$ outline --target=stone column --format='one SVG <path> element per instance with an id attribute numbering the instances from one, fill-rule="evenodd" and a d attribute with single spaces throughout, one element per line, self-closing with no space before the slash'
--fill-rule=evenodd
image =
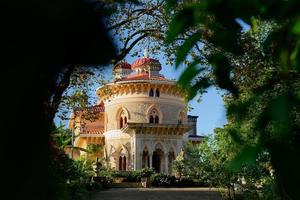
<path id="1" fill-rule="evenodd" d="M 142 166 L 143 154 L 141 151 L 139 154 L 138 164 L 139 162 L 138 167 L 139 165 L 139 169 L 142 169 Z"/>
<path id="2" fill-rule="evenodd" d="M 153 152 L 149 152 L 149 154 L 150 166 L 149 164 L 150 168 L 154 167 L 152 165 L 152 162 Z"/>
<path id="3" fill-rule="evenodd" d="M 168 158 L 168 153 L 164 153 L 165 163 L 165 173 L 168 174 L 169 173 L 168 164 L 169 159 Z"/>

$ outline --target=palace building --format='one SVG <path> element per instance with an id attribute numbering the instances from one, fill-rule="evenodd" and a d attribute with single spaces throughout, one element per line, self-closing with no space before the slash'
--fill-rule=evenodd
<path id="1" fill-rule="evenodd" d="M 97 89 L 96 93 L 99 98 L 99 104 L 73 114 L 76 123 L 70 123 L 70 127 L 74 126 L 76 135 L 75 146 L 83 148 L 86 148 L 88 144 L 99 144 L 104 145 L 104 149 L 101 154 L 105 159 L 111 168 L 118 170 L 138 170 L 145 167 L 152 167 L 158 172 L 170 173 L 171 169 L 171 163 L 184 148 L 184 144 L 188 142 L 196 143 L 200 141 L 202 137 L 196 135 L 197 116 L 187 116 L 187 106 L 185 100 L 186 92 L 181 89 L 176 85 L 176 81 L 165 78 L 160 72 L 162 68 L 158 60 L 146 56 L 135 61 L 131 65 L 123 61 L 117 64 L 113 68 L 113 80 L 108 84 L 102 86 Z M 89 120 L 85 117 L 81 117 L 86 113 L 92 112 L 96 116 L 94 120 Z M 79 156 L 85 152 L 74 152 L 75 156 Z"/>

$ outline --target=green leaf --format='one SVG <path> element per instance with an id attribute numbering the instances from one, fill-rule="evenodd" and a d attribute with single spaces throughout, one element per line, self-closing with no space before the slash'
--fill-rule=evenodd
<path id="1" fill-rule="evenodd" d="M 272 120 L 274 129 L 273 134 L 273 139 L 278 140 L 278 141 L 285 140 L 288 135 L 289 135 L 291 127 L 291 123 L 292 119 L 291 120 L 290 114 L 292 111 L 293 97 L 292 97 L 287 94 L 284 94 L 279 96 L 272 100 L 268 106 L 268 111 L 267 109 L 270 119 Z"/>
<path id="2" fill-rule="evenodd" d="M 237 154 L 233 160 L 228 163 L 227 168 L 230 171 L 234 172 L 238 172 L 241 168 L 241 167 L 245 165 L 249 166 L 253 166 L 256 162 L 256 157 L 257 159 L 258 154 L 261 150 L 261 145 L 258 144 L 254 146 L 248 146 L 244 148 Z"/>
<path id="3" fill-rule="evenodd" d="M 202 71 L 205 69 L 203 68 L 201 68 L 197 69 L 196 66 L 188 66 L 184 72 L 183 72 L 179 78 L 178 82 L 177 82 L 182 88 L 186 88 L 190 83 L 193 78 Z"/>
<path id="4" fill-rule="evenodd" d="M 188 91 L 188 99 L 190 100 L 194 98 L 198 93 L 199 92 L 204 92 L 204 90 L 210 86 L 211 86 L 210 80 L 208 78 L 204 77 L 202 78 L 198 81 L 197 82 L 197 83 L 190 87 Z"/>
<path id="5" fill-rule="evenodd" d="M 187 28 L 188 23 L 188 19 L 185 17 L 183 13 L 179 13 L 174 17 L 170 23 L 168 31 L 167 30 L 166 42 L 169 43 L 173 42 L 178 35 L 183 32 L 185 28 Z"/>
<path id="6" fill-rule="evenodd" d="M 204 11 L 207 6 L 205 3 L 193 3 L 195 4 L 190 4 L 186 6 L 176 14 L 175 15 L 171 21 L 167 32 L 166 41 L 168 43 L 170 43 L 174 41 L 178 35 L 182 34 L 186 29 L 205 22 L 207 19 L 207 15 L 205 15 Z"/>
<path id="7" fill-rule="evenodd" d="M 227 58 L 224 55 L 220 54 L 213 54 L 209 60 L 209 61 L 212 65 L 214 68 L 214 74 L 216 78 L 216 82 L 219 87 L 223 89 L 225 89 L 229 91 L 234 95 L 238 95 L 238 88 L 235 86 L 230 77 L 231 73 L 231 69 Z"/>
<path id="8" fill-rule="evenodd" d="M 295 23 L 292 28 L 292 33 L 297 35 L 300 36 L 300 20 L 298 19 Z"/>
<path id="9" fill-rule="evenodd" d="M 201 39 L 201 35 L 199 33 L 195 33 L 187 39 L 184 43 L 184 44 L 180 46 L 177 50 L 176 57 L 175 67 L 177 68 L 180 64 L 184 60 L 188 53 L 197 42 L 198 41 Z"/>
<path id="10" fill-rule="evenodd" d="M 241 138 L 238 132 L 235 128 L 229 128 L 228 131 L 229 134 L 233 140 L 234 141 L 238 144 L 240 144 L 240 145 L 244 143 L 244 142 Z"/>
<path id="11" fill-rule="evenodd" d="M 166 10 L 168 11 L 177 4 L 177 0 L 167 0 L 166 6 Z"/>

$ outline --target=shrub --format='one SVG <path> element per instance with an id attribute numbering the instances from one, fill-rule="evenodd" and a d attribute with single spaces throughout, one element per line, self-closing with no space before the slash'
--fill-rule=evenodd
<path id="1" fill-rule="evenodd" d="M 169 176 L 165 174 L 161 173 L 155 173 L 157 174 L 153 174 L 150 178 L 150 181 L 152 186 L 162 186 L 164 187 L 173 186 L 175 181 L 175 177 L 173 176 Z"/>
<path id="2" fill-rule="evenodd" d="M 196 186 L 196 184 L 193 180 L 192 178 L 186 177 L 182 177 L 184 178 L 177 179 L 175 182 L 174 186 L 179 187 L 192 187 Z"/>
<path id="3" fill-rule="evenodd" d="M 124 182 L 140 182 L 141 180 L 141 176 L 140 172 L 135 171 L 131 171 L 127 174 L 129 175 L 125 178 Z"/>
<path id="4" fill-rule="evenodd" d="M 141 177 L 149 177 L 155 173 L 156 172 L 152 169 L 154 168 L 147 168 L 149 167 L 141 169 L 140 174 Z"/>
<path id="5" fill-rule="evenodd" d="M 141 172 L 139 171 L 114 171 L 112 174 L 113 177 L 121 177 L 126 178 L 122 181 L 125 182 L 137 182 L 141 181 Z"/>
<path id="6" fill-rule="evenodd" d="M 129 177 L 130 171 L 113 171 L 112 174 L 113 177 L 122 177 L 126 178 L 128 175 Z"/>
<path id="7" fill-rule="evenodd" d="M 93 180 L 98 183 L 101 183 L 102 187 L 107 188 L 110 183 L 111 183 L 113 178 L 113 174 L 114 174 L 112 170 L 111 170 L 103 167 L 99 169 L 97 173 L 98 176 L 97 177 L 93 177 Z"/>

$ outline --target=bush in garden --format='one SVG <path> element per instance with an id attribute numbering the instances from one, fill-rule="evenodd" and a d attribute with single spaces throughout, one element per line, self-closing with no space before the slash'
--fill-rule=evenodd
<path id="1" fill-rule="evenodd" d="M 112 174 L 113 177 L 121 177 L 126 178 L 122 181 L 125 182 L 140 182 L 141 180 L 141 172 L 139 171 L 114 171 Z"/>
<path id="2" fill-rule="evenodd" d="M 182 177 L 184 178 L 177 179 L 175 182 L 174 186 L 179 187 L 191 187 L 196 186 L 196 184 L 193 180 L 192 178 L 186 177 Z"/>
<path id="3" fill-rule="evenodd" d="M 169 186 L 173 186 L 175 181 L 175 177 L 174 176 L 170 176 L 162 173 L 158 173 L 154 174 L 150 177 L 150 181 L 152 186 L 162 186 L 166 187 Z"/>
<path id="4" fill-rule="evenodd" d="M 93 180 L 98 183 L 101 183 L 102 185 L 102 187 L 107 188 L 108 186 L 112 181 L 114 176 L 114 172 L 110 169 L 104 167 L 100 167 L 102 168 L 99 168 L 97 173 L 97 177 L 93 177 Z"/>
<path id="5" fill-rule="evenodd" d="M 125 182 L 140 182 L 141 180 L 141 175 L 139 171 L 129 171 L 129 172 L 124 181 Z"/>
<path id="6" fill-rule="evenodd" d="M 144 168 L 140 170 L 140 176 L 143 177 L 149 177 L 155 173 L 156 172 L 152 169 L 154 168 L 150 168 L 146 167 L 148 168 Z"/>

